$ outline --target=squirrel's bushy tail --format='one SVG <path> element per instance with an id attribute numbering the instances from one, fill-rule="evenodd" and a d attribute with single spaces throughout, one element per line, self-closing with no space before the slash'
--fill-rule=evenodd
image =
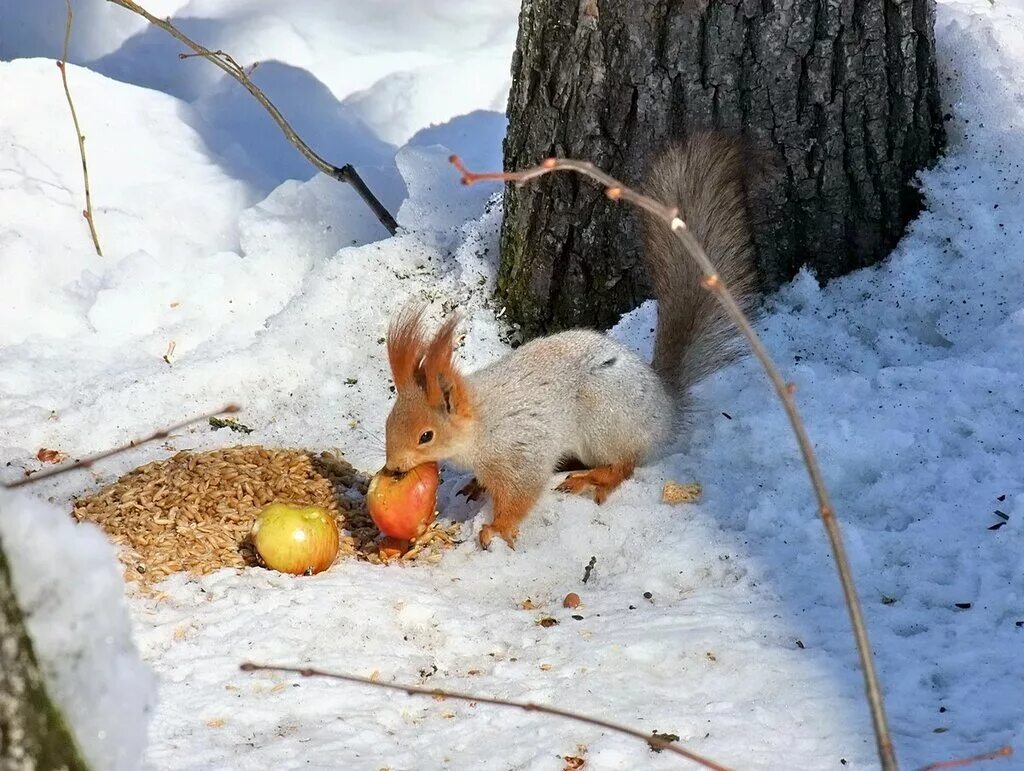
<path id="1" fill-rule="evenodd" d="M 677 207 L 693 236 L 699 241 L 743 311 L 750 311 L 755 303 L 758 283 L 754 249 L 749 222 L 744 176 L 747 157 L 739 143 L 724 135 L 707 132 L 695 134 L 663 151 L 649 167 L 645 192 L 663 203 Z M 658 304 L 658 319 L 652 367 L 682 402 L 690 387 L 736 357 L 742 350 L 739 334 L 710 291 L 701 285 L 702 272 L 664 221 L 644 213 L 645 260 Z"/>

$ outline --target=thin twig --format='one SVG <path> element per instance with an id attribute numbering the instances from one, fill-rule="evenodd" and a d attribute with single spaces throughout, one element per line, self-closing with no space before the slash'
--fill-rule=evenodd
<path id="1" fill-rule="evenodd" d="M 236 73 L 245 73 L 245 71 L 237 61 L 229 54 L 220 49 L 213 51 L 207 51 L 192 53 L 178 53 L 179 60 L 184 60 L 197 57 L 204 58 L 219 57 L 234 69 Z"/>
<path id="2" fill-rule="evenodd" d="M 65 33 L 63 46 L 62 59 L 56 63 L 61 73 L 64 90 L 69 107 L 74 126 L 82 164 L 85 196 L 85 208 L 82 213 L 84 218 L 87 222 L 95 249 L 98 256 L 103 256 L 95 225 L 91 200 L 91 193 L 85 147 L 85 137 L 82 133 L 70 91 L 67 76 L 66 68 L 69 44 L 73 21 L 73 13 L 71 0 L 66 0 L 67 11 Z"/>
<path id="3" fill-rule="evenodd" d="M 172 24 L 169 19 L 160 19 L 132 0 L 107 0 L 112 3 L 145 18 L 148 22 L 163 30 L 192 50 L 194 54 L 179 54 L 180 59 L 195 56 L 207 59 L 242 85 L 267 111 L 291 144 L 317 169 L 337 180 L 351 185 L 372 211 L 380 223 L 393 235 L 397 232 L 398 225 L 394 218 L 366 185 L 351 163 L 338 167 L 328 162 L 309 147 L 298 135 L 277 108 L 253 81 L 242 67 L 228 54 L 222 51 L 211 51 L 188 37 Z"/>
<path id="4" fill-rule="evenodd" d="M 898 768 L 867 632 L 838 523 L 810 441 L 794 400 L 795 386 L 785 381 L 748 320 L 739 307 L 702 247 L 678 215 L 678 210 L 636 192 L 586 161 L 548 158 L 538 166 L 517 172 L 474 173 L 468 170 L 457 156 L 451 156 L 450 161 L 462 175 L 462 182 L 467 185 L 486 180 L 513 182 L 521 185 L 551 172 L 572 171 L 593 179 L 603 186 L 608 197 L 613 200 L 625 200 L 663 220 L 682 243 L 704 275 L 703 286 L 711 291 L 746 339 L 770 380 L 782 403 L 798 442 L 818 503 L 818 511 L 830 542 L 856 642 L 876 738 L 877 748 L 883 771 L 894 771 Z"/>
<path id="5" fill-rule="evenodd" d="M 1004 746 L 994 751 L 965 758 L 938 762 L 929 765 L 919 770 L 922 771 L 937 771 L 941 769 L 945 769 L 962 767 L 979 762 L 1013 756 L 1013 749 L 1009 746 Z"/>
<path id="6" fill-rule="evenodd" d="M 727 767 L 703 757 L 676 744 L 632 728 L 604 720 L 541 704 L 514 701 L 438 689 L 382 682 L 350 674 L 333 672 L 310 668 L 258 664 L 247 662 L 240 665 L 241 671 L 252 672 L 262 671 L 295 673 L 305 677 L 321 677 L 395 691 L 403 692 L 412 696 L 428 696 L 439 699 L 449 699 L 508 707 L 562 717 L 640 739 L 653 748 L 665 750 L 688 759 L 704 767 L 718 771 L 727 771 Z"/>
<path id="7" fill-rule="evenodd" d="M 221 414 L 232 414 L 240 411 L 240 407 L 230 404 L 218 410 L 182 421 L 171 426 L 159 430 L 143 438 L 134 440 L 124 445 L 78 460 L 66 465 L 52 468 L 32 475 L 11 483 L 2 485 L 8 489 L 13 489 L 81 468 L 87 468 L 99 461 L 146 443 L 166 438 L 172 432 L 203 421 L 207 421 L 211 418 Z"/>

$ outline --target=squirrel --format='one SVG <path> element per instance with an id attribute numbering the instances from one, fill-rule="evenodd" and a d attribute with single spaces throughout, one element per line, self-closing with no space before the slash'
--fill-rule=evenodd
<path id="1" fill-rule="evenodd" d="M 386 469 L 402 473 L 424 462 L 447 460 L 476 473 L 463 492 L 486 490 L 492 497 L 493 521 L 481 529 L 478 540 L 485 549 L 497 534 L 513 549 L 519 525 L 544 492 L 551 476 L 572 460 L 588 470 L 572 473 L 555 489 L 576 494 L 591 493 L 599 504 L 684 426 L 693 410 L 689 391 L 695 383 L 737 357 L 739 336 L 715 299 L 701 284 L 702 274 L 663 220 L 644 214 L 644 264 L 651 277 L 658 313 L 653 359 L 650 365 L 630 349 L 600 332 L 578 328 L 534 339 L 480 370 L 462 374 L 452 361 L 458 317 L 449 318 L 432 336 L 423 328 L 422 309 L 408 308 L 392 320 L 387 337 L 387 350 L 397 397 L 386 423 Z M 721 133 L 696 133 L 661 152 L 648 169 L 645 193 L 679 208 L 679 215 L 704 248 L 718 272 L 743 309 L 750 310 L 756 301 L 757 272 L 748 212 L 744 173 L 748 159 L 739 143 Z"/>

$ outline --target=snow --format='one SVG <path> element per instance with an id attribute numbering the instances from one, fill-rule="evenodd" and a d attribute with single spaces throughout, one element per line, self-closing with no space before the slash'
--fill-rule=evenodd
<path id="1" fill-rule="evenodd" d="M 138 768 L 143 757 L 147 727 L 156 696 L 156 679 L 135 648 L 121 573 L 114 548 L 94 525 L 76 526 L 63 506 L 52 505 L 26 493 L 15 494 L 0 490 L 0 540 L 11 574 L 11 579 L 49 694 L 64 715 L 85 761 L 93 768 L 131 771 Z"/>
<path id="2" fill-rule="evenodd" d="M 370 4 L 321 0 L 287 3 L 264 0 L 153 0 L 141 4 L 158 17 L 172 16 L 183 31 L 212 50 L 226 50 L 245 68 L 256 66 L 251 75 L 312 148 L 338 167 L 346 163 L 397 178 L 390 157 L 418 131 L 479 110 L 503 113 L 510 83 L 509 64 L 517 30 L 518 0 L 455 0 L 409 3 L 390 0 Z M 178 60 L 185 47 L 137 16 L 104 0 L 77 0 L 68 60 L 120 81 L 178 96 L 194 109 L 187 119 L 238 179 L 247 181 L 264 196 L 286 179 L 311 179 L 314 171 L 281 136 L 269 116 L 235 82 L 201 59 Z M 0 60 L 35 56 L 58 57 L 63 47 L 65 0 L 0 0 Z M 393 210 L 402 198 L 385 200 Z"/>
<path id="3" fill-rule="evenodd" d="M 465 317 L 461 364 L 478 367 L 506 351 L 501 310 L 492 303 L 500 212 L 499 187 L 462 187 L 445 160 L 454 151 L 479 169 L 499 166 L 503 103 L 518 3 L 272 4 L 263 0 L 165 2 L 185 29 L 246 62 L 303 135 L 333 163 L 354 162 L 403 226 L 390 238 L 349 189 L 309 168 L 239 88 L 201 61 L 178 62 L 176 45 L 98 0 L 80 3 L 70 79 L 87 140 L 103 259 L 94 255 L 83 220 L 77 151 L 53 61 L 27 58 L 0 64 L 0 91 L 16 108 L 0 112 L 0 267 L 9 287 L 0 311 L 0 458 L 12 479 L 43 446 L 81 457 L 234 400 L 259 444 L 336 448 L 367 471 L 383 462 L 383 423 L 391 401 L 382 338 L 391 312 L 413 298 L 431 301 L 433 318 L 456 306 Z M 238 671 L 245 660 L 334 668 L 381 679 L 549 703 L 679 737 L 687 747 L 726 764 L 747 768 L 874 768 L 877 761 L 845 610 L 807 479 L 785 420 L 755 362 L 748 359 L 701 386 L 703 413 L 692 432 L 601 506 L 551 492 L 525 523 L 516 550 L 479 551 L 473 536 L 490 512 L 453 494 L 468 476 L 446 469 L 441 512 L 462 522 L 467 540 L 435 566 L 381 568 L 347 561 L 316 577 L 291 578 L 255 569 L 167 581 L 165 600 L 129 596 L 134 642 L 160 682 L 145 758 L 150 768 L 562 768 L 558 756 L 586 754 L 588 768 L 678 768 L 674 758 L 610 733 L 532 714 L 402 696 L 332 682 Z M 841 519 L 880 672 L 900 760 L 908 767 L 1011 745 L 1024 753 L 1023 629 L 1024 413 L 1024 102 L 1013 86 L 1024 63 L 1024 2 L 948 0 L 939 5 L 938 35 L 951 146 L 941 162 L 921 178 L 927 206 L 887 263 L 822 285 L 804 273 L 772 298 L 759 328 L 798 396 Z M 235 438 L 199 427 L 34 488 L 59 508 L 19 495 L 19 510 L 52 512 L 128 469 L 174 450 L 221 447 Z M 0 41 L 0 56 L 53 56 L 64 4 L 0 2 L 13 33 Z M 654 309 L 649 303 L 623 318 L 613 334 L 647 352 Z M 665 480 L 702 482 L 702 501 L 678 508 L 658 502 Z M 126 747 L 140 747 L 142 718 L 124 724 Z M 569 590 L 584 600 L 575 612 L 560 607 Z M 101 673 L 111 660 L 97 647 L 93 659 Z"/>

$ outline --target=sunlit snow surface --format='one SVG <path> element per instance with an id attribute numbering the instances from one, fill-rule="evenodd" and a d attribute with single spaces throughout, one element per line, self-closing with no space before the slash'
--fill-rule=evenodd
<path id="1" fill-rule="evenodd" d="M 0 62 L 0 270 L 6 289 L 0 312 L 0 457 L 13 479 L 42 446 L 79 457 L 233 400 L 242 404 L 256 443 L 342 450 L 362 469 L 379 467 L 390 398 L 382 339 L 390 313 L 414 297 L 463 311 L 467 338 L 458 358 L 469 369 L 505 352 L 503 320 L 491 301 L 501 206 L 497 187 L 462 188 L 445 160 L 456 151 L 480 168 L 499 166 L 503 103 L 518 6 L 516 2 L 373 4 L 204 0 L 152 4 L 202 40 L 259 66 L 255 75 L 325 158 L 356 163 L 404 227 L 390 239 L 348 187 L 313 173 L 245 94 L 200 60 L 177 61 L 178 47 L 107 3 L 81 2 L 69 76 L 86 137 L 103 258 L 93 252 L 83 220 L 79 156 L 53 60 Z M 479 551 L 473 536 L 490 512 L 453 495 L 467 475 L 446 470 L 441 512 L 464 522 L 466 541 L 435 566 L 381 568 L 347 561 L 316 577 L 290 578 L 257 569 L 165 582 L 166 600 L 128 598 L 136 644 L 159 680 L 159 702 L 149 724 L 148 765 L 153 768 L 561 769 L 559 756 L 584 754 L 595 769 L 677 768 L 677 760 L 614 734 L 532 714 L 390 694 L 336 683 L 238 672 L 245 659 L 300 664 L 562 706 L 679 737 L 686 747 L 742 768 L 873 768 L 877 761 L 846 614 L 804 469 L 782 413 L 754 361 L 745 361 L 704 384 L 694 431 L 602 505 L 550 493 L 525 523 L 516 550 Z M 943 2 L 937 30 L 951 147 L 922 180 L 928 206 L 887 263 L 821 286 L 803 274 L 769 301 L 760 330 L 797 393 L 843 524 L 901 758 L 906 767 L 1011 745 L 1024 752 L 1024 627 L 1024 264 L 1024 95 L 1024 2 Z M 54 56 L 63 30 L 63 3 L 1 1 L 0 56 Z M 110 599 L 113 562 L 90 531 L 82 563 L 65 558 L 77 543 L 62 529 L 47 571 L 30 574 L 73 599 L 95 582 Z M 152 444 L 30 491 L 59 505 L 171 450 Z M 124 696 L 73 720 L 81 733 L 119 725 L 137 747 L 149 685 L 142 676 L 109 684 Z M 625 317 L 614 334 L 641 350 L 650 349 L 651 304 Z M 659 502 L 665 480 L 703 483 L 701 503 L 674 508 Z M 202 427 L 173 436 L 174 449 L 229 445 L 236 437 Z M 42 528 L 54 515 L 46 504 L 4 497 L 0 514 L 30 512 Z M 56 672 L 71 702 L 97 681 L 80 669 Z M 102 673 L 111 661 L 99 643 L 86 649 Z M 560 607 L 569 590 L 584 600 L 575 612 Z M 597 558 L 590 582 L 580 583 L 590 557 Z M 122 623 L 111 599 L 111 629 Z"/>

